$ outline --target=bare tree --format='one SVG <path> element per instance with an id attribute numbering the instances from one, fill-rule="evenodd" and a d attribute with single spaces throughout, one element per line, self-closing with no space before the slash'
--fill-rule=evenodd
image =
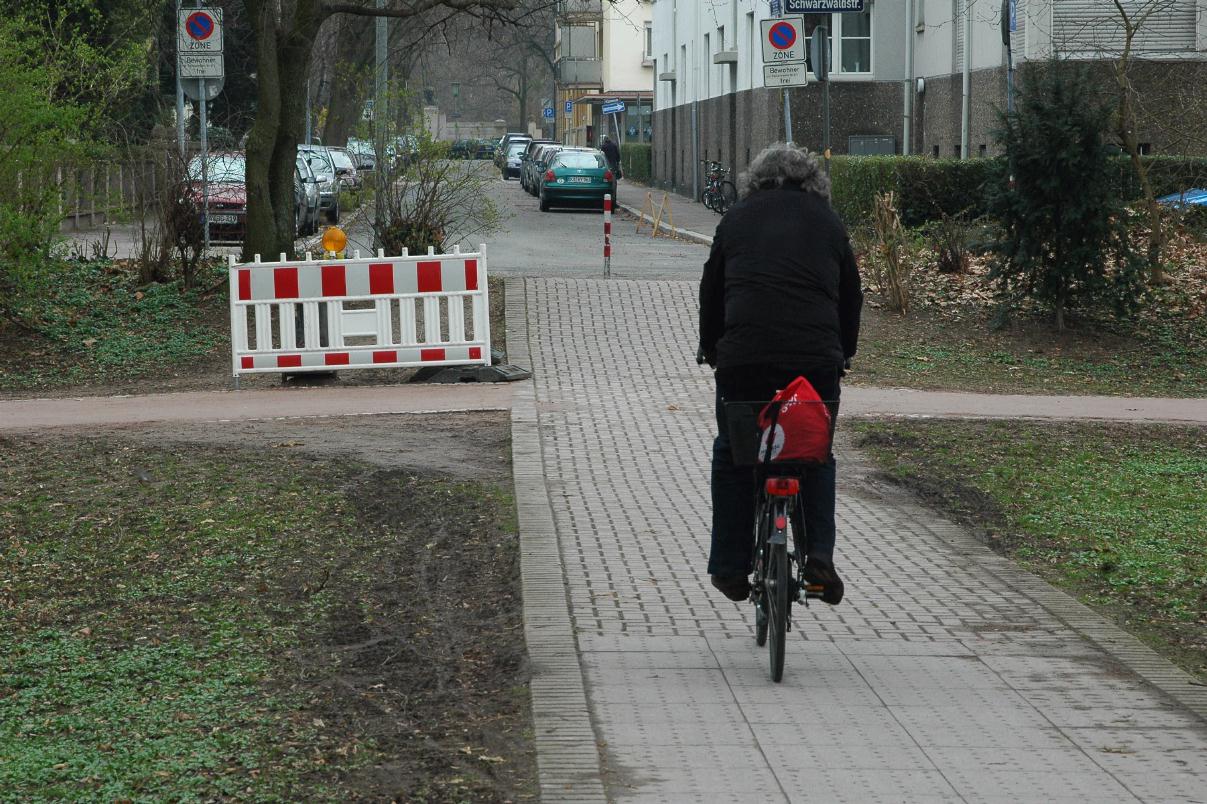
<path id="1" fill-rule="evenodd" d="M 248 210 L 244 256 L 246 260 L 256 253 L 271 254 L 293 251 L 293 175 L 297 145 L 304 133 L 306 96 L 305 85 L 313 47 L 324 23 L 335 15 L 380 16 L 407 20 L 410 28 L 421 28 L 454 13 L 505 23 L 510 22 L 510 12 L 518 8 L 519 0 L 387 0 L 380 8 L 369 2 L 330 2 L 326 0 L 244 0 L 257 49 L 257 113 L 246 143 Z"/>

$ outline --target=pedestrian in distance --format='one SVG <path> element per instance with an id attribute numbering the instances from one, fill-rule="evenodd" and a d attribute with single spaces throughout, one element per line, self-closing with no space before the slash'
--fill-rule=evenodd
<path id="1" fill-rule="evenodd" d="M 609 135 L 604 135 L 600 150 L 602 151 L 613 173 L 617 180 L 623 178 L 622 172 L 620 166 L 620 153 L 619 148 Z"/>
<path id="2" fill-rule="evenodd" d="M 754 468 L 734 466 L 724 402 L 768 400 L 803 375 L 830 409 L 832 427 L 837 418 L 840 378 L 856 352 L 862 303 L 861 281 L 846 229 L 830 205 L 830 181 L 814 155 L 790 145 L 774 144 L 758 154 L 743 177 L 740 199 L 719 222 L 700 286 L 699 361 L 714 367 L 718 434 L 713 444 L 711 489 L 713 506 L 712 541 L 708 569 L 712 584 L 731 600 L 745 600 L 749 596 L 754 538 L 752 527 L 755 509 Z M 823 586 L 822 600 L 833 605 L 841 600 L 844 586 L 834 567 L 836 467 L 832 453 L 824 464 L 809 469 L 801 478 L 807 548 L 804 568 L 805 582 Z"/>

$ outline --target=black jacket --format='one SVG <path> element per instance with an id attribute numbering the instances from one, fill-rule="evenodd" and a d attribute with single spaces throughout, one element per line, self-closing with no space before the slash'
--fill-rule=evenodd
<path id="1" fill-rule="evenodd" d="M 729 210 L 718 226 L 709 259 L 705 265 L 700 290 L 700 346 L 708 361 L 719 369 L 752 364 L 780 364 L 805 369 L 837 367 L 856 353 L 862 302 L 860 277 L 846 230 L 826 199 L 816 194 L 788 188 L 755 192 Z"/>
<path id="2" fill-rule="evenodd" d="M 602 143 L 600 150 L 602 151 L 612 169 L 616 169 L 620 162 L 620 151 L 618 145 L 610 139 Z"/>

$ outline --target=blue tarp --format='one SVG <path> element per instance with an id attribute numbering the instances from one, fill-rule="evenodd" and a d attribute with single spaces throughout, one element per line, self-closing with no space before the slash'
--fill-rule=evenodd
<path id="1" fill-rule="evenodd" d="M 1195 188 L 1169 195 L 1156 199 L 1158 203 L 1169 206 L 1178 207 L 1189 205 L 1196 205 L 1207 206 L 1207 190 Z"/>

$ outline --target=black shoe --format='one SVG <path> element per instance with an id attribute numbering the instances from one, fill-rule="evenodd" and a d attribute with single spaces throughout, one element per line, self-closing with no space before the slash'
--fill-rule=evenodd
<path id="1" fill-rule="evenodd" d="M 750 592 L 750 584 L 747 576 L 725 576 L 711 575 L 711 584 L 730 600 L 739 602 L 748 599 Z"/>
<path id="2" fill-rule="evenodd" d="M 822 587 L 820 595 L 822 601 L 830 605 L 836 605 L 842 600 L 844 592 L 844 586 L 831 561 L 820 557 L 808 556 L 803 574 L 808 587 L 818 586 Z"/>

